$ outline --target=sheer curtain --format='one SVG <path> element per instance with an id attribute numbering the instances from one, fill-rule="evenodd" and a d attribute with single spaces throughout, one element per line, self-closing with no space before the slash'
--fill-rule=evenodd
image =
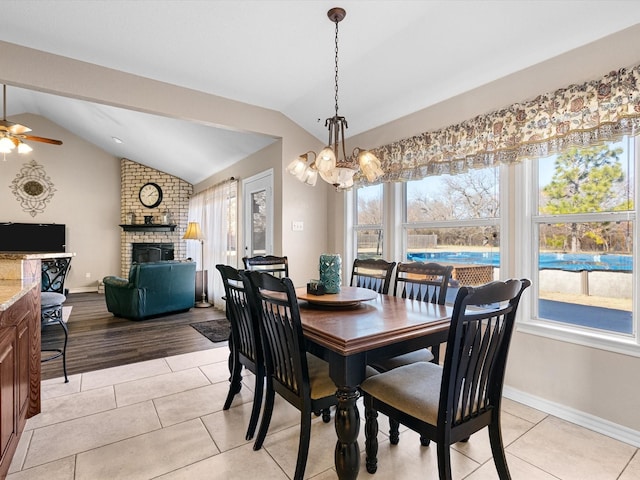
<path id="1" fill-rule="evenodd" d="M 208 301 L 218 308 L 224 309 L 224 302 L 222 298 L 224 290 L 220 276 L 215 268 L 215 264 L 230 264 L 231 260 L 235 258 L 236 245 L 229 245 L 230 239 L 235 239 L 237 215 L 235 210 L 236 204 L 237 181 L 232 178 L 207 189 L 195 195 L 190 199 L 188 220 L 199 222 L 203 233 L 205 237 L 203 246 L 204 258 L 201 258 L 201 247 L 199 243 L 194 241 L 187 241 L 186 248 L 187 256 L 192 258 L 197 262 L 198 270 L 203 269 L 208 271 L 207 280 Z"/>

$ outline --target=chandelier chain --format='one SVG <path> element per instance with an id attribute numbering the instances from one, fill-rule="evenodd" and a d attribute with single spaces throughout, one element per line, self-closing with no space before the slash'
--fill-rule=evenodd
<path id="1" fill-rule="evenodd" d="M 345 131 L 348 128 L 346 118 L 339 116 L 339 22 L 345 18 L 346 12 L 343 8 L 335 7 L 327 12 L 329 19 L 335 23 L 335 66 L 334 70 L 335 76 L 334 92 L 335 106 L 335 116 L 325 119 L 325 126 L 328 130 L 329 137 L 326 146 L 317 155 L 313 150 L 300 155 L 287 166 L 287 171 L 306 184 L 315 186 L 318 176 L 335 187 L 337 192 L 350 189 L 354 184 L 354 177 L 360 169 L 360 177 L 364 178 L 371 183 L 381 177 L 384 173 L 381 168 L 381 163 L 374 154 L 369 151 L 356 147 L 349 158 L 346 154 Z M 311 161 L 309 155 L 314 155 Z"/>
<path id="2" fill-rule="evenodd" d="M 339 22 L 336 18 L 335 25 L 335 106 L 336 118 L 338 115 L 338 28 Z"/>

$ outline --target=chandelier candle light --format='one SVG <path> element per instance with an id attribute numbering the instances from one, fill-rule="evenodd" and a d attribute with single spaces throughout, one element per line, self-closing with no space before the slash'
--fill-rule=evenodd
<path id="1" fill-rule="evenodd" d="M 206 238 L 201 231 L 200 226 L 198 222 L 189 222 L 186 232 L 182 238 L 186 240 L 198 240 L 201 244 L 201 256 L 200 261 L 201 265 L 202 285 L 202 292 L 201 301 L 195 303 L 195 307 L 202 308 L 211 307 L 212 305 L 208 303 L 205 291 L 204 262 L 204 239 Z"/>
<path id="2" fill-rule="evenodd" d="M 316 184 L 318 175 L 326 182 L 334 186 L 338 192 L 351 188 L 354 183 L 353 178 L 357 171 L 353 162 L 353 157 L 357 158 L 358 165 L 362 172 L 369 182 L 373 182 L 385 173 L 381 170 L 381 163 L 375 155 L 368 151 L 357 147 L 353 149 L 352 158 L 348 159 L 346 153 L 344 135 L 345 129 L 348 128 L 346 118 L 338 115 L 338 24 L 346 17 L 346 10 L 337 7 L 329 10 L 327 14 L 330 20 L 335 23 L 335 116 L 326 119 L 325 124 L 329 131 L 329 140 L 327 146 L 318 154 L 312 151 L 302 154 L 288 165 L 287 171 L 303 182 L 313 186 Z M 310 154 L 314 157 L 308 165 Z M 340 159 L 340 149 L 343 153 Z"/>

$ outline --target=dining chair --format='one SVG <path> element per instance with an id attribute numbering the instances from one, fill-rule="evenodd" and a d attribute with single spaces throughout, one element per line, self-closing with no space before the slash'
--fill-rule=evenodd
<path id="1" fill-rule="evenodd" d="M 279 256 L 267 255 L 265 256 L 243 257 L 244 266 L 246 270 L 264 272 L 269 273 L 280 278 L 287 277 L 289 276 L 288 264 L 288 260 L 287 256 Z"/>
<path id="2" fill-rule="evenodd" d="M 453 266 L 434 263 L 412 262 L 405 263 L 399 262 L 396 269 L 396 274 L 393 292 L 394 296 L 441 305 L 445 303 L 449 282 L 453 270 Z M 379 371 L 384 371 L 418 361 L 432 361 L 439 362 L 439 346 L 433 345 L 431 351 L 423 349 L 395 357 L 378 361 L 371 365 Z"/>
<path id="3" fill-rule="evenodd" d="M 352 266 L 351 281 L 349 285 L 374 290 L 382 294 L 388 294 L 389 289 L 393 272 L 396 262 L 388 262 L 382 259 L 355 259 Z"/>
<path id="4" fill-rule="evenodd" d="M 255 377 L 254 397 L 252 409 L 245 439 L 249 440 L 253 438 L 258 421 L 263 397 L 264 382 L 266 374 L 263 353 L 260 339 L 257 312 L 253 311 L 248 298 L 247 291 L 248 283 L 246 278 L 236 269 L 227 265 L 219 264 L 215 266 L 221 274 L 225 292 L 226 308 L 226 314 L 231 326 L 229 367 L 231 372 L 229 391 L 222 410 L 228 410 L 235 396 L 241 390 L 241 372 L 243 366 L 253 373 Z"/>
<path id="5" fill-rule="evenodd" d="M 268 273 L 254 272 L 246 272 L 250 280 L 252 289 L 251 298 L 260 317 L 260 331 L 265 354 L 267 378 L 265 404 L 259 429 L 253 449 L 258 451 L 262 446 L 270 424 L 276 393 L 301 412 L 299 445 L 294 480 L 302 480 L 307 462 L 311 431 L 311 416 L 313 412 L 319 412 L 337 404 L 336 387 L 329 375 L 329 364 L 306 351 L 298 304 L 293 284 L 289 278 L 279 279 Z M 330 422 L 330 416 L 323 415 L 323 421 Z"/>
<path id="6" fill-rule="evenodd" d="M 406 263 L 398 262 L 396 270 L 396 276 L 392 295 L 424 302 L 444 305 L 450 278 L 454 267 L 435 263 L 411 262 Z M 424 348 L 394 357 L 380 359 L 369 365 L 379 372 L 385 372 L 395 368 L 417 362 L 430 362 L 439 363 L 440 351 L 440 344 L 431 345 L 431 350 Z M 389 433 L 392 443 L 396 443 L 399 435 L 399 424 L 394 418 L 389 419 L 390 429 Z M 421 437 L 421 444 L 428 445 L 429 439 Z"/>
<path id="7" fill-rule="evenodd" d="M 499 478 L 503 480 L 510 477 L 503 446 L 500 421 L 500 410 L 505 368 L 518 305 L 522 293 L 532 283 L 527 279 L 518 280 L 512 279 L 505 282 L 497 281 L 478 287 L 462 287 L 458 292 L 454 305 L 443 366 L 428 362 L 419 362 L 396 368 L 384 373 L 367 378 L 360 386 L 364 396 L 366 425 L 365 430 L 366 467 L 369 474 L 377 471 L 377 412 L 381 412 L 436 443 L 440 480 L 451 479 L 450 445 L 468 438 L 472 434 L 488 426 L 491 449 Z"/>
<path id="8" fill-rule="evenodd" d="M 397 264 L 393 295 L 441 305 L 445 304 L 448 285 L 454 268 L 452 265 L 444 265 L 436 263 L 417 262 L 400 262 Z"/>

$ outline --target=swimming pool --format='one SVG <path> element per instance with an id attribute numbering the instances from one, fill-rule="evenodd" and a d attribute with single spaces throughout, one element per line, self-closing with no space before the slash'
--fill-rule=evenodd
<path id="1" fill-rule="evenodd" d="M 554 269 L 570 271 L 597 271 L 602 270 L 609 271 L 632 272 L 633 268 L 632 256 L 615 254 L 590 254 L 582 253 L 578 254 L 560 253 L 541 253 L 539 259 L 539 269 Z M 434 262 L 438 263 L 492 265 L 499 268 L 499 252 L 416 252 L 408 254 L 408 260 L 413 261 Z"/>

